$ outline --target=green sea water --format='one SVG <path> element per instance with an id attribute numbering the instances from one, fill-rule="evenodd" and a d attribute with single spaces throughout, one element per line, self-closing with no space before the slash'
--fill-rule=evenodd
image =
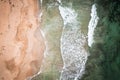
<path id="1" fill-rule="evenodd" d="M 96 28 L 94 37 L 95 41 L 95 42 L 91 48 L 89 48 L 90 54 L 91 54 L 88 59 L 88 61 L 86 65 L 86 73 L 81 80 L 120 80 L 120 7 L 119 0 L 103 0 L 105 1 L 99 0 L 95 0 L 95 3 L 97 3 L 97 7 L 98 17 L 100 18 L 98 24 Z"/>
<path id="2" fill-rule="evenodd" d="M 118 0 L 63 0 L 62 2 L 64 6 L 65 6 L 69 7 L 71 4 L 72 2 L 72 7 L 76 12 L 78 15 L 77 20 L 80 21 L 81 25 L 82 25 L 81 30 L 86 36 L 88 32 L 88 25 L 90 18 L 90 12 L 92 4 L 96 3 L 98 18 L 99 16 L 99 21 L 95 29 L 94 33 L 94 38 L 95 42 L 93 43 L 92 47 L 88 47 L 87 42 L 85 46 L 85 47 L 88 51 L 90 54 L 90 56 L 89 56 L 86 64 L 85 73 L 80 80 L 120 80 L 120 1 Z M 58 7 L 59 4 L 55 4 L 56 0 L 43 0 L 43 8 L 42 25 L 41 29 L 43 30 L 45 34 L 48 47 L 48 53 L 49 53 L 45 59 L 45 63 L 43 65 L 43 72 L 39 75 L 33 78 L 32 80 L 59 80 L 61 71 L 63 66 L 63 61 L 61 56 L 60 45 L 60 40 L 62 31 L 63 23 L 62 19 L 59 12 Z"/>

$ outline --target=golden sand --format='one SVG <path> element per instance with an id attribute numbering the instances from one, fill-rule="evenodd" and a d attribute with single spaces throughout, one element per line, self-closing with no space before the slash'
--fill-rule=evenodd
<path id="1" fill-rule="evenodd" d="M 1 0 L 0 3 L 0 80 L 24 80 L 28 77 L 33 75 L 39 71 L 43 57 L 45 47 L 43 38 L 41 32 L 39 32 L 38 28 L 40 25 L 38 21 L 39 7 L 38 0 Z"/>

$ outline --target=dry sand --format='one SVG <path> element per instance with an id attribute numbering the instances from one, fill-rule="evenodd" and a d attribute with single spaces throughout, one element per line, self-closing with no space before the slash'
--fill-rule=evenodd
<path id="1" fill-rule="evenodd" d="M 40 27 L 40 25 L 38 19 L 38 15 L 40 11 L 39 8 L 38 0 L 0 0 L 0 80 L 24 80 L 28 77 L 33 75 L 39 71 L 43 57 L 45 47 L 44 40 L 40 31 L 38 27 Z"/>

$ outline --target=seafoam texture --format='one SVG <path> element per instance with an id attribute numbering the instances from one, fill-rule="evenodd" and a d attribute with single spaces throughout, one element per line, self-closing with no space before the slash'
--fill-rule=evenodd
<path id="1" fill-rule="evenodd" d="M 91 17 L 88 27 L 88 44 L 90 48 L 94 42 L 94 32 L 98 22 L 99 18 L 97 15 L 97 13 L 96 9 L 97 9 L 95 4 L 92 5 L 91 13 Z"/>
<path id="2" fill-rule="evenodd" d="M 85 35 L 81 33 L 81 29 L 80 31 L 81 26 L 78 20 L 77 19 L 77 15 L 78 15 L 75 11 L 75 10 L 70 7 L 67 7 L 59 6 L 60 13 L 62 18 L 63 18 L 64 23 L 61 39 L 61 53 L 63 60 L 64 65 L 63 67 L 63 71 L 62 69 L 60 80 L 78 80 L 78 78 L 80 78 L 84 72 L 85 68 L 85 64 L 87 59 L 87 54 L 88 56 L 86 49 L 85 50 L 84 46 L 86 42 L 86 40 Z"/>

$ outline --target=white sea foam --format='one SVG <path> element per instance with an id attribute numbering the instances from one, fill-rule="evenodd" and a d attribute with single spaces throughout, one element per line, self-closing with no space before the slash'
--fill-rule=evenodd
<path id="1" fill-rule="evenodd" d="M 61 0 L 56 0 L 60 3 L 61 3 Z"/>
<path id="2" fill-rule="evenodd" d="M 61 38 L 61 54 L 63 59 L 64 67 L 63 65 L 63 70 L 61 72 L 60 80 L 78 80 L 78 78 L 79 78 L 84 74 L 85 66 L 85 62 L 86 64 L 88 54 L 84 47 L 84 46 L 86 42 L 85 36 L 81 33 L 80 28 L 80 24 L 78 20 L 77 22 L 77 14 L 74 9 L 73 9 L 69 7 L 67 7 L 59 6 L 59 9 L 62 19 L 63 17 L 64 25 Z"/>
<path id="3" fill-rule="evenodd" d="M 42 7 L 43 0 L 40 0 L 41 5 Z"/>
<path id="4" fill-rule="evenodd" d="M 60 13 L 63 19 L 64 23 L 65 26 L 66 24 L 76 22 L 76 19 L 77 15 L 73 9 L 66 7 L 59 6 Z"/>
<path id="5" fill-rule="evenodd" d="M 93 4 L 91 11 L 91 17 L 88 27 L 88 44 L 90 48 L 94 42 L 94 32 L 98 22 L 99 18 L 97 15 L 97 13 L 96 9 L 97 9 L 95 4 Z"/>

